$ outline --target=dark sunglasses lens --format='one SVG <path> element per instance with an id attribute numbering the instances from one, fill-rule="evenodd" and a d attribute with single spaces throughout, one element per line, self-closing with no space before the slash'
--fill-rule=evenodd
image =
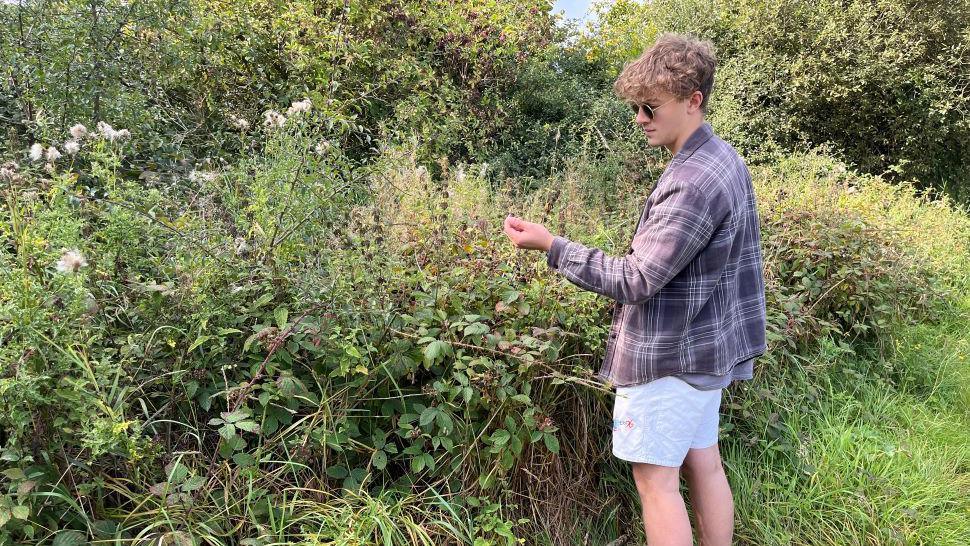
<path id="1" fill-rule="evenodd" d="M 653 118 L 653 111 L 651 107 L 647 104 L 640 105 L 633 103 L 629 105 L 635 116 L 639 115 L 640 109 L 642 107 L 647 118 L 649 120 Z"/>

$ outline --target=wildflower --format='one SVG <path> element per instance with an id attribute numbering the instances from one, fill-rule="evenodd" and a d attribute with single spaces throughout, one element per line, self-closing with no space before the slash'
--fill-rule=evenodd
<path id="1" fill-rule="evenodd" d="M 233 115 L 231 119 L 232 124 L 237 128 L 244 131 L 250 127 L 250 123 L 246 120 L 237 116 Z"/>
<path id="2" fill-rule="evenodd" d="M 265 118 L 264 125 L 271 128 L 278 128 L 283 126 L 286 121 L 286 117 L 278 112 L 274 110 L 267 110 L 264 114 Z"/>
<path id="3" fill-rule="evenodd" d="M 64 151 L 69 155 L 75 155 L 79 150 L 80 146 L 77 140 L 71 139 L 66 141 L 63 145 Z"/>
<path id="4" fill-rule="evenodd" d="M 114 140 L 116 132 L 112 126 L 106 122 L 100 120 L 97 125 L 97 132 L 110 141 Z"/>
<path id="5" fill-rule="evenodd" d="M 287 115 L 291 116 L 296 114 L 305 112 L 309 111 L 312 105 L 311 101 L 308 99 L 303 99 L 305 100 L 293 102 L 287 111 Z"/>
<path id="6" fill-rule="evenodd" d="M 17 169 L 19 169 L 19 165 L 15 162 L 11 161 L 2 165 L 0 168 L 0 181 L 13 181 L 17 176 Z"/>
<path id="7" fill-rule="evenodd" d="M 29 155 L 31 160 L 35 162 L 42 161 L 44 154 L 44 148 L 42 144 L 38 143 L 34 143 L 30 149 Z"/>
<path id="8" fill-rule="evenodd" d="M 235 242 L 236 245 L 235 250 L 236 254 L 240 256 L 247 256 L 250 250 L 250 247 L 244 238 L 240 236 L 241 237 L 236 237 Z"/>
<path id="9" fill-rule="evenodd" d="M 189 180 L 194 183 L 209 182 L 213 182 L 218 177 L 218 173 L 213 171 L 204 171 L 192 170 L 189 175 Z"/>
<path id="10" fill-rule="evenodd" d="M 545 416 L 537 425 L 537 430 L 543 431 L 553 426 L 554 423 L 550 416 Z M 624 423 L 629 427 L 627 428 L 632 428 L 632 422 L 628 423 Z"/>
<path id="11" fill-rule="evenodd" d="M 113 142 L 129 138 L 131 133 L 126 129 L 115 130 L 111 125 L 103 121 L 102 121 L 97 124 L 98 132 L 109 141 Z"/>
<path id="12" fill-rule="evenodd" d="M 330 148 L 331 144 L 329 140 L 324 140 L 320 142 L 315 146 L 315 152 L 319 155 L 324 155 L 329 148 Z"/>
<path id="13" fill-rule="evenodd" d="M 51 146 L 46 150 L 46 155 L 49 162 L 52 162 L 57 160 L 61 157 L 61 153 L 53 146 Z"/>
<path id="14" fill-rule="evenodd" d="M 82 124 L 78 123 L 70 128 L 70 133 L 74 139 L 79 140 L 87 136 L 88 132 L 86 127 Z"/>
<path id="15" fill-rule="evenodd" d="M 55 268 L 62 273 L 74 273 L 78 271 L 80 267 L 86 266 L 87 262 L 81 253 L 76 248 L 65 252 L 57 263 Z"/>

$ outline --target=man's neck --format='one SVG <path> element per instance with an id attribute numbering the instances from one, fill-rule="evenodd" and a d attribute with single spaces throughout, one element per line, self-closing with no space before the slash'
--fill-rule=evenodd
<path id="1" fill-rule="evenodd" d="M 668 148 L 672 155 L 677 155 L 688 139 L 705 121 L 702 116 L 688 122 L 685 126 L 684 130 L 677 138 L 673 144 L 673 146 Z"/>

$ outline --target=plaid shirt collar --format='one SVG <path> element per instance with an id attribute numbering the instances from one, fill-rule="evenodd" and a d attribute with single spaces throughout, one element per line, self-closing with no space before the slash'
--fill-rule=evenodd
<path id="1" fill-rule="evenodd" d="M 702 145 L 710 139 L 714 134 L 710 123 L 705 121 L 689 136 L 680 150 L 675 154 L 670 163 L 670 166 L 683 163 Z"/>

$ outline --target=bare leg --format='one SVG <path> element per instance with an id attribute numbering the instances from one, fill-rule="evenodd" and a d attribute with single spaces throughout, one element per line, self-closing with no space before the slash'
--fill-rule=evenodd
<path id="1" fill-rule="evenodd" d="M 683 465 L 684 476 L 686 480 L 695 517 L 700 546 L 730 546 L 732 542 L 734 519 L 733 497 L 722 465 L 718 443 L 706 448 L 689 450 Z"/>
<path id="2" fill-rule="evenodd" d="M 680 483 L 680 468 L 642 463 L 632 463 L 633 476 L 641 499 L 645 531 L 649 546 L 693 546 L 693 541 L 689 518 L 679 489 Z"/>

